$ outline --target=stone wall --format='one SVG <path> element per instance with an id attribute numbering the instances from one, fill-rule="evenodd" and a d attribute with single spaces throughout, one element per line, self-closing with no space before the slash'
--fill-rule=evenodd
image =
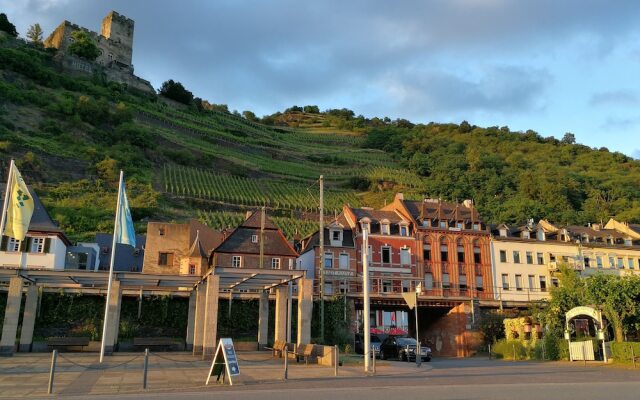
<path id="1" fill-rule="evenodd" d="M 432 349 L 434 356 L 468 357 L 472 355 L 479 349 L 482 344 L 482 333 L 476 330 L 472 329 L 471 317 L 471 304 L 465 301 L 450 309 L 448 312 L 421 331 L 420 336 L 426 339 Z"/>

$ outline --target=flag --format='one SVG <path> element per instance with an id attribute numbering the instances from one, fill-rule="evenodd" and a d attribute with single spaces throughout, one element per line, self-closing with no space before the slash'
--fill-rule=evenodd
<path id="1" fill-rule="evenodd" d="M 20 173 L 14 165 L 12 169 L 11 175 L 9 180 L 10 184 L 6 191 L 9 198 L 9 203 L 7 204 L 6 225 L 4 231 L 4 235 L 8 236 L 21 241 L 25 238 L 34 210 L 34 202 L 33 197 L 30 193 Z"/>
<path id="2" fill-rule="evenodd" d="M 131 215 L 125 190 L 124 181 L 125 180 L 121 179 L 119 193 L 119 208 L 117 211 L 117 218 L 115 222 L 115 242 L 118 243 L 127 244 L 136 247 L 136 240 L 134 227 Z"/>

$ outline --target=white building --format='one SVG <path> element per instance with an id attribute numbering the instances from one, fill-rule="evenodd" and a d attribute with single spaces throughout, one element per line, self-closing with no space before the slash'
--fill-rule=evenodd
<path id="1" fill-rule="evenodd" d="M 34 211 L 26 237 L 22 242 L 3 235 L 0 244 L 0 266 L 10 268 L 63 270 L 65 265 L 66 250 L 70 243 L 69 239 L 65 236 L 61 229 L 56 226 L 33 190 L 29 188 L 34 199 Z M 0 188 L 1 194 L 4 198 L 6 184 L 1 184 Z"/>

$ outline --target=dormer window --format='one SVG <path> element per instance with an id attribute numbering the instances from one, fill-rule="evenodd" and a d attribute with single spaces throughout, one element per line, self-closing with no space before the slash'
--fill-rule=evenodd
<path id="1" fill-rule="evenodd" d="M 530 239 L 530 233 L 527 231 L 523 231 L 522 234 L 522 238 L 525 239 Z"/>
<path id="2" fill-rule="evenodd" d="M 253 234 L 251 237 L 252 244 L 253 243 L 258 243 L 258 236 L 257 234 Z"/>
<path id="3" fill-rule="evenodd" d="M 501 228 L 499 231 L 500 238 L 501 237 L 507 237 L 508 235 L 507 229 L 505 228 Z"/>
<path id="4" fill-rule="evenodd" d="M 537 234 L 537 239 L 541 241 L 545 241 L 546 237 L 545 233 L 543 229 L 538 229 Z"/>
<path id="5" fill-rule="evenodd" d="M 477 231 L 480 230 L 480 224 L 478 223 L 474 223 L 473 226 L 473 230 Z"/>
<path id="6" fill-rule="evenodd" d="M 381 234 L 385 235 L 389 235 L 390 233 L 390 224 L 387 222 L 383 222 L 381 225 Z"/>
<path id="7" fill-rule="evenodd" d="M 403 236 L 409 236 L 408 231 L 408 226 L 405 225 L 401 225 L 400 228 L 400 235 Z"/>
<path id="8" fill-rule="evenodd" d="M 341 232 L 337 230 L 333 230 L 332 229 L 331 234 L 332 241 L 341 241 Z"/>
<path id="9" fill-rule="evenodd" d="M 447 228 L 447 221 L 440 221 L 439 226 L 440 228 L 445 229 Z"/>
<path id="10" fill-rule="evenodd" d="M 430 219 L 424 219 L 422 222 L 423 227 L 430 227 L 431 225 L 431 223 Z"/>
<path id="11" fill-rule="evenodd" d="M 370 225 L 369 221 L 362 221 L 361 224 L 361 228 L 363 232 L 366 231 L 370 233 Z"/>
<path id="12" fill-rule="evenodd" d="M 459 229 L 463 229 L 464 227 L 462 222 L 457 222 L 457 228 Z"/>

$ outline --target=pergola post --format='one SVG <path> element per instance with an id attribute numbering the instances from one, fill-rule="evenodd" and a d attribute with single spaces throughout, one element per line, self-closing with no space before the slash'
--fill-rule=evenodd
<path id="1" fill-rule="evenodd" d="M 104 354 L 111 355 L 115 349 L 118 339 L 120 316 L 120 308 L 122 296 L 121 282 L 115 278 L 112 282 L 111 296 L 107 299 L 108 303 L 108 323 L 106 333 Z"/>
<path id="2" fill-rule="evenodd" d="M 262 290 L 259 301 L 259 317 L 258 340 L 258 349 L 261 350 L 265 348 L 268 343 L 268 336 L 269 314 L 269 292 L 266 290 Z"/>
<path id="3" fill-rule="evenodd" d="M 206 286 L 204 282 L 203 283 L 199 283 L 195 289 L 196 296 L 195 316 L 193 338 L 193 355 L 201 355 L 203 348 L 204 323 L 205 319 L 205 314 Z"/>
<path id="4" fill-rule="evenodd" d="M 28 286 L 26 295 L 26 299 L 23 316 L 19 347 L 19 352 L 30 352 L 32 347 L 32 342 L 38 303 L 38 287 L 34 284 Z"/>
<path id="5" fill-rule="evenodd" d="M 193 349 L 194 339 L 195 314 L 196 312 L 196 291 L 197 290 L 193 289 L 190 294 L 188 308 L 188 315 L 187 328 L 185 340 L 185 351 L 190 351 Z"/>
<path id="6" fill-rule="evenodd" d="M 14 353 L 16 345 L 16 337 L 22 298 L 22 292 L 23 278 L 19 276 L 13 276 L 10 280 L 9 288 L 2 331 L 2 335 L 0 339 L 0 355 L 5 356 L 10 356 Z"/>
<path id="7" fill-rule="evenodd" d="M 288 287 L 283 285 L 275 287 L 276 298 L 275 319 L 275 330 L 274 341 L 286 341 L 287 339 L 286 335 L 287 331 L 287 323 Z"/>
<path id="8" fill-rule="evenodd" d="M 313 301 L 312 297 L 313 285 L 313 280 L 309 279 L 298 279 L 298 314 L 297 337 L 297 342 L 298 346 L 310 343 L 311 339 L 311 324 L 313 308 Z"/>
<path id="9" fill-rule="evenodd" d="M 218 309 L 219 289 L 220 277 L 216 275 L 211 275 L 207 278 L 206 287 L 205 314 L 204 320 L 203 347 L 202 359 L 212 358 L 216 349 L 217 327 Z"/>

